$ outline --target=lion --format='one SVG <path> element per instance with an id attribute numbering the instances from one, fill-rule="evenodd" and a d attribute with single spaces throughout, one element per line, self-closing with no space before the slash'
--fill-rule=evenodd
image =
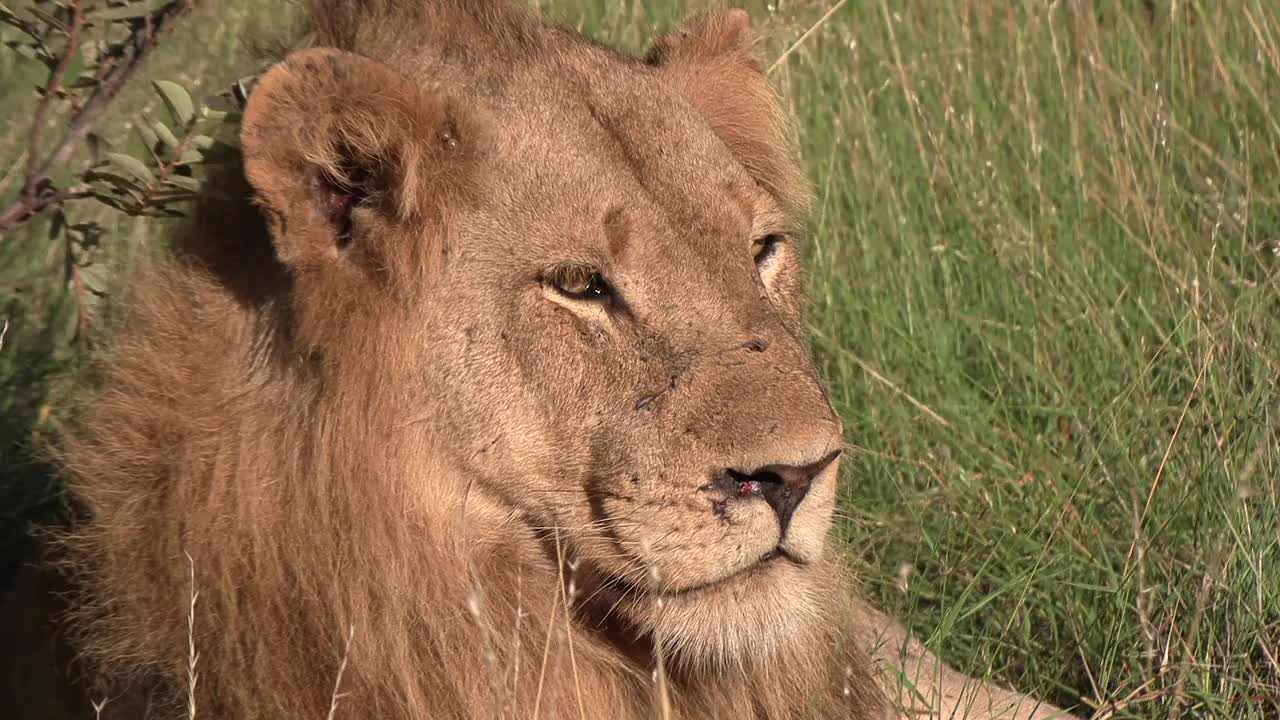
<path id="1" fill-rule="evenodd" d="M 83 702 L 65 703 L 71 716 L 250 718 L 882 718 L 931 711 L 938 717 L 1049 718 L 1059 709 L 956 673 L 859 598 L 831 530 L 844 434 L 804 341 L 805 286 L 798 238 L 809 191 L 790 149 L 787 118 L 754 54 L 755 38 L 745 11 L 716 10 L 658 38 L 644 57 L 628 57 L 501 1 L 310 0 L 306 46 L 279 59 L 256 82 L 242 116 L 242 164 L 220 179 L 166 256 L 135 270 L 112 341 L 96 363 L 94 387 L 61 449 L 74 518 L 50 550 L 49 566 L 69 568 L 63 629 L 81 659 L 49 658 L 74 670 Z"/>

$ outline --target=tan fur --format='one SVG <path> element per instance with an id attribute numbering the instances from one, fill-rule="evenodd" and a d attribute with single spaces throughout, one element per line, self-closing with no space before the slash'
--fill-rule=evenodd
<path id="1" fill-rule="evenodd" d="M 201 718 L 325 718 L 338 691 L 338 717 L 394 718 L 569 717 L 879 718 L 889 713 L 891 687 L 875 663 L 899 664 L 875 639 L 907 637 L 857 600 L 828 533 L 835 501 L 836 465 L 821 472 L 785 532 L 762 499 L 738 500 L 716 484 L 724 471 L 809 463 L 842 446 L 842 432 L 805 350 L 799 249 L 788 240 L 758 269 L 756 240 L 796 229 L 807 188 L 787 149 L 784 117 L 751 53 L 754 42 L 743 12 L 709 15 L 658 41 L 645 61 L 625 58 L 500 3 L 313 0 L 310 25 L 316 45 L 281 60 L 258 82 L 243 121 L 244 174 L 231 173 L 169 257 L 138 270 L 118 330 L 64 454 L 78 521 L 59 547 L 81 587 L 74 624 L 93 675 L 152 717 L 184 717 L 189 696 Z M 613 285 L 613 304 L 567 297 L 554 283 L 582 284 L 597 270 Z M 933 656 L 912 645 L 908 668 L 935 668 Z M 985 685 L 983 698 L 1025 700 Z M 971 717 L 1014 717 L 989 708 Z M 785 556 L 758 565 L 776 547 Z"/>

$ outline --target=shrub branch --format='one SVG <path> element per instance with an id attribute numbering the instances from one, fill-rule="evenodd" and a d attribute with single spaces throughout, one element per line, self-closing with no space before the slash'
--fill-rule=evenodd
<path id="1" fill-rule="evenodd" d="M 145 16 L 102 63 L 98 82 L 87 101 L 72 115 L 66 131 L 58 143 L 41 159 L 39 146 L 46 117 L 52 102 L 60 94 L 64 75 L 77 46 L 79 33 L 83 23 L 83 0 L 72 3 L 72 21 L 68 31 L 67 50 L 53 71 L 42 98 L 36 109 L 31 134 L 26 180 L 16 200 L 0 213 L 0 237 L 48 208 L 78 195 L 59 191 L 49 176 L 54 169 L 65 164 L 93 129 L 107 108 L 167 30 L 194 6 L 196 0 L 173 0 Z"/>

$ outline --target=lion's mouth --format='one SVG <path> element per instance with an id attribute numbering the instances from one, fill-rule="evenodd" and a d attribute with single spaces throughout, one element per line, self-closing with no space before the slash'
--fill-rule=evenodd
<path id="1" fill-rule="evenodd" d="M 746 578 L 766 571 L 779 563 L 789 563 L 796 566 L 801 566 L 805 563 L 791 555 L 778 546 L 755 561 L 741 568 L 726 576 L 710 581 L 675 590 L 665 590 L 658 593 L 661 597 L 682 597 L 716 590 Z"/>

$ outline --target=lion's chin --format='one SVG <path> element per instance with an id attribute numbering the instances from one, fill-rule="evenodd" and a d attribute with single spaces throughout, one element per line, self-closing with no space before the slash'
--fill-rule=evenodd
<path id="1" fill-rule="evenodd" d="M 798 564 L 784 557 L 774 557 L 721 580 L 674 594 L 661 594 L 648 598 L 640 609 L 645 625 L 652 629 L 657 648 L 668 666 L 688 672 L 721 671 L 732 669 L 750 670 L 771 662 L 794 648 L 813 647 L 812 641 L 827 619 L 823 611 L 822 586 L 814 567 Z"/>

